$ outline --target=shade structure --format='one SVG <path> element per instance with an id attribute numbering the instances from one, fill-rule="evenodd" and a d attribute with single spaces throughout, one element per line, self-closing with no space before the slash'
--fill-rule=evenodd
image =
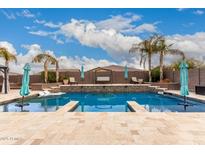
<path id="1" fill-rule="evenodd" d="M 27 64 L 29 63 L 25 64 L 24 69 L 23 67 L 24 70 L 22 82 L 22 85 L 20 91 L 20 95 L 24 97 L 25 96 L 29 95 L 30 91 L 29 90 L 29 84 L 30 80 L 29 77 L 29 73 L 31 69 L 29 64 Z"/>
<path id="2" fill-rule="evenodd" d="M 81 69 L 81 79 L 84 79 L 84 66 L 82 64 Z"/>
<path id="3" fill-rule="evenodd" d="M 124 78 L 127 79 L 128 79 L 128 69 L 127 65 L 125 65 L 124 72 Z"/>
<path id="4" fill-rule="evenodd" d="M 7 93 L 10 91 L 9 76 L 8 73 L 7 75 L 6 73 L 3 78 L 2 89 L 2 93 L 6 94 Z"/>
<path id="5" fill-rule="evenodd" d="M 9 83 L 8 68 L 8 67 L 1 65 L 0 66 L 0 73 L 3 73 L 3 80 L 2 89 L 2 93 L 3 93 L 7 94 L 10 89 Z"/>
<path id="6" fill-rule="evenodd" d="M 185 97 L 185 96 L 189 95 L 188 80 L 188 65 L 185 60 L 183 60 L 180 65 L 180 94 Z"/>

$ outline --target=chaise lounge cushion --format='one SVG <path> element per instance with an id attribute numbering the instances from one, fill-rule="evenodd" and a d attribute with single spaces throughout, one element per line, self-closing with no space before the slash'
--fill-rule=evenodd
<path id="1" fill-rule="evenodd" d="M 131 80 L 133 82 L 138 83 L 138 81 L 136 77 L 132 77 Z"/>
<path id="2" fill-rule="evenodd" d="M 76 83 L 75 78 L 74 77 L 70 77 L 69 80 L 70 83 Z"/>

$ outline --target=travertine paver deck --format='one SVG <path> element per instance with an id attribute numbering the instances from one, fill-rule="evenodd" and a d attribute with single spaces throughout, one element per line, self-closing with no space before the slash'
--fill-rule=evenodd
<path id="1" fill-rule="evenodd" d="M 60 115 L 58 112 L 54 112 L 16 113 L 11 113 L 2 112 L 0 115 L 0 144 L 205 144 L 205 113 L 154 113 L 149 112 L 111 113 L 100 113 L 62 112 Z M 16 94 L 8 95 L 3 98 L 0 94 L 1 101 L 7 99 L 11 99 L 18 96 L 16 90 Z M 203 99 L 203 95 L 199 97 Z M 178 91 L 171 91 L 174 92 Z"/>
<path id="2" fill-rule="evenodd" d="M 152 113 L 148 112 L 132 113 L 93 113 L 67 112 L 63 114 L 58 114 L 57 112 L 45 113 L 0 113 L 0 144 L 205 144 L 205 113 Z"/>

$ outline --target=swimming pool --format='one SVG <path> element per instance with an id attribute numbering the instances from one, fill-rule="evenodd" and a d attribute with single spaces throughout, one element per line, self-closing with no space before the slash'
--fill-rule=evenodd
<path id="1" fill-rule="evenodd" d="M 175 97 L 167 95 L 160 95 L 155 93 L 147 92 L 143 92 L 139 93 L 68 93 L 58 96 L 53 96 L 37 98 L 29 99 L 24 102 L 29 104 L 23 108 L 24 111 L 33 112 L 52 112 L 57 110 L 72 100 L 79 101 L 79 106 L 75 110 L 75 112 L 129 112 L 129 108 L 127 106 L 127 101 L 135 101 L 146 108 L 149 112 L 205 112 L 205 104 L 194 101 L 188 101 L 189 106 L 186 106 L 186 110 L 183 104 L 183 100 L 178 97 Z M 0 106 L 0 111 L 5 112 L 20 112 L 21 108 L 17 106 L 18 102 L 14 102 L 12 103 Z"/>

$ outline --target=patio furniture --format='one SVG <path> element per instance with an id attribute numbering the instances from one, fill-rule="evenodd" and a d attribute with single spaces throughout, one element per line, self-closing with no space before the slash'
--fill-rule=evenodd
<path id="1" fill-rule="evenodd" d="M 0 72 L 4 73 L 3 74 L 3 80 L 2 89 L 2 93 L 3 93 L 7 94 L 9 89 L 8 88 L 9 83 L 7 82 L 9 82 L 8 79 L 8 67 L 1 65 L 0 66 Z"/>
<path id="2" fill-rule="evenodd" d="M 131 83 L 136 83 L 134 84 L 139 83 L 136 77 L 131 77 Z"/>
<path id="3" fill-rule="evenodd" d="M 77 82 L 74 77 L 69 77 L 69 83 L 72 84 L 77 84 Z"/>
<path id="4" fill-rule="evenodd" d="M 97 82 L 110 82 L 110 77 L 108 76 L 98 76 L 96 79 Z"/>
<path id="5" fill-rule="evenodd" d="M 205 95 L 205 85 L 196 85 L 195 88 L 195 92 L 196 94 Z"/>
<path id="6" fill-rule="evenodd" d="M 142 79 L 138 79 L 138 83 L 142 84 L 143 82 L 144 84 L 144 80 Z"/>

